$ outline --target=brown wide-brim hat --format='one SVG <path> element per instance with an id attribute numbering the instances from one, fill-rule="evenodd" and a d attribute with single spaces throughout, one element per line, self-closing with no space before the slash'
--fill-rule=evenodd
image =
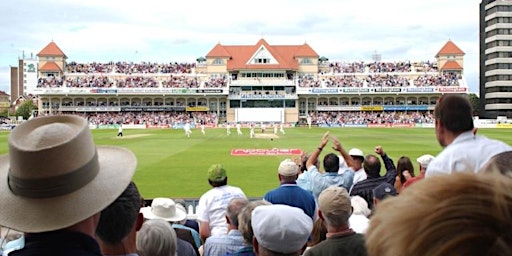
<path id="1" fill-rule="evenodd" d="M 138 161 L 132 152 L 124 148 L 113 146 L 96 146 L 86 120 L 78 116 L 66 115 L 34 118 L 21 124 L 12 131 L 9 138 L 9 154 L 0 157 L 0 225 L 19 231 L 34 233 L 56 230 L 71 226 L 100 212 L 114 201 L 125 190 L 132 178 Z"/>

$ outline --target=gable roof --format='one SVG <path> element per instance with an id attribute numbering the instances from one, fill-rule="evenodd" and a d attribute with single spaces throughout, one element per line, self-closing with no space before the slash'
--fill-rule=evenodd
<path id="1" fill-rule="evenodd" d="M 435 57 L 437 57 L 443 55 L 464 55 L 465 53 L 456 45 L 450 40 L 449 39 L 446 43 L 436 55 Z"/>
<path id="2" fill-rule="evenodd" d="M 43 56 L 54 56 L 67 58 L 67 57 L 61 49 L 57 46 L 55 42 L 52 41 L 37 54 L 38 57 Z"/>
<path id="3" fill-rule="evenodd" d="M 208 58 L 228 58 L 227 63 L 227 70 L 239 70 L 243 69 L 248 70 L 261 70 L 274 69 L 297 70 L 299 65 L 297 57 L 308 57 L 319 58 L 318 54 L 307 44 L 299 45 L 269 45 L 264 39 L 260 39 L 255 45 L 222 45 L 219 43 L 205 56 Z M 247 64 L 253 56 L 261 47 L 265 47 L 270 54 L 275 58 L 278 64 Z"/>
<path id="4" fill-rule="evenodd" d="M 54 62 L 52 61 L 48 61 L 50 62 L 46 62 L 43 66 L 39 68 L 39 71 L 43 72 L 46 71 L 56 71 L 60 72 L 62 71 L 58 65 Z"/>
<path id="5" fill-rule="evenodd" d="M 463 69 L 461 65 L 457 62 L 452 60 L 448 60 L 441 68 L 441 70 L 461 70 Z"/>

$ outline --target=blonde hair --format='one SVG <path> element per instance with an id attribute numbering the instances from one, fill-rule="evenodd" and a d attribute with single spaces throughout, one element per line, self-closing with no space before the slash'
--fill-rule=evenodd
<path id="1" fill-rule="evenodd" d="M 512 179 L 504 179 L 501 175 L 494 173 L 483 175 L 476 175 L 472 173 L 457 173 L 449 175 L 442 175 L 431 177 L 405 191 L 398 197 L 391 198 L 381 203 L 372 218 L 366 234 L 366 244 L 369 255 L 427 255 L 431 256 L 446 255 L 509 255 L 512 251 L 512 192 Z"/>

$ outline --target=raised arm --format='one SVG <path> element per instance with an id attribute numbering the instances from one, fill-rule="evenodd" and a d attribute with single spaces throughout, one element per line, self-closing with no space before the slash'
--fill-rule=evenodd
<path id="1" fill-rule="evenodd" d="M 337 137 L 331 136 L 331 138 L 333 143 L 333 147 L 332 147 L 334 150 L 339 152 L 349 167 L 354 168 L 354 162 L 352 156 L 349 155 L 347 151 L 343 148 Z"/>
<path id="2" fill-rule="evenodd" d="M 329 133 L 329 131 L 327 131 L 323 136 L 320 144 L 312 153 L 310 157 L 308 159 L 306 163 L 307 170 L 317 162 L 318 157 L 323 149 L 326 145 L 328 141 Z"/>
<path id="3" fill-rule="evenodd" d="M 386 175 L 385 173 L 386 181 L 392 185 L 394 185 L 396 179 L 397 173 L 396 167 L 392 159 L 388 157 L 386 153 L 383 150 L 381 146 L 376 146 L 375 148 L 375 152 L 380 155 L 384 163 L 386 170 Z"/>

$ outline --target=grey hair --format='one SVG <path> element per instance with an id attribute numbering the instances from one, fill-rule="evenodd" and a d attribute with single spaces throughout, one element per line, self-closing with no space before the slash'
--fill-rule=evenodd
<path id="1" fill-rule="evenodd" d="M 152 219 L 144 222 L 136 237 L 136 243 L 137 253 L 141 256 L 177 256 L 177 237 L 176 233 L 172 227 L 171 224 L 166 221 L 158 219 Z"/>

